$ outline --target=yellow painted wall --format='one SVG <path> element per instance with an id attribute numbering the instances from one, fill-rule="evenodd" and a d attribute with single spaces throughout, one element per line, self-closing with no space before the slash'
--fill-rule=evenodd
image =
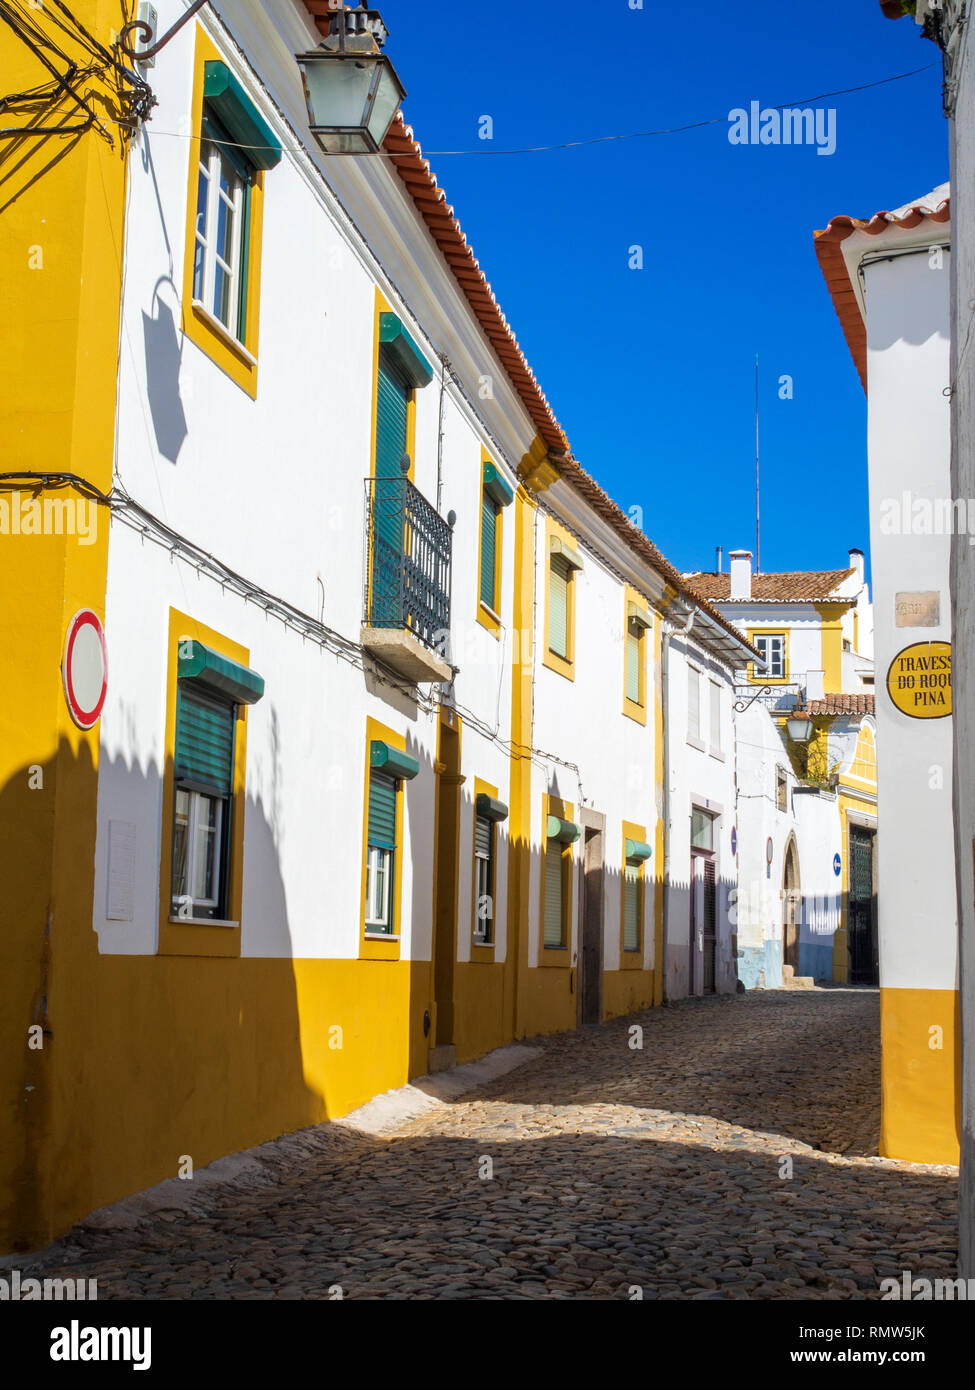
<path id="1" fill-rule="evenodd" d="M 603 1011 L 605 1019 L 621 1016 L 651 1007 L 654 1002 L 655 974 L 654 970 L 619 970 L 603 972 Z"/>
<path id="2" fill-rule="evenodd" d="M 961 1044 L 959 996 L 955 990 L 880 989 L 881 1011 L 882 1059 L 881 1067 L 882 1105 L 880 1154 L 916 1162 L 957 1164 L 959 1160 Z"/>
<path id="3" fill-rule="evenodd" d="M 104 613 L 108 534 L 107 512 L 99 511 L 95 543 L 83 546 L 75 536 L 5 536 L 0 547 L 0 645 L 16 662 L 16 680 L 7 680 L 0 710 L 0 823 L 4 890 L 0 897 L 0 1202 L 8 1224 L 0 1239 L 11 1236 L 50 1231 L 54 1173 L 60 1189 L 74 1183 L 71 1083 L 61 1064 L 79 1040 L 67 1020 L 93 1015 L 84 977 L 77 972 L 79 954 L 92 948 L 91 899 L 94 854 L 97 735 L 81 733 L 70 720 L 58 675 L 67 621 L 81 607 Z M 109 81 L 97 76 L 84 80 L 105 130 L 2 143 L 0 170 L 0 275 L 5 303 L 0 322 L 0 356 L 4 373 L 0 423 L 4 469 L 75 471 L 106 492 L 112 479 L 125 179 L 119 96 Z M 1 26 L 0 65 L 5 91 L 26 90 L 51 77 L 7 26 Z M 124 20 L 121 3 L 93 0 L 83 9 L 85 26 L 106 43 Z M 62 95 L 42 114 L 45 125 L 78 119 L 75 105 Z M 28 1049 L 28 1027 L 38 1022 L 46 1031 L 43 1050 Z M 84 67 L 84 51 L 61 33 L 56 41 Z M 46 32 L 56 32 L 40 8 L 29 15 Z M 14 108 L 4 112 L 4 126 L 21 124 L 25 117 Z M 29 789 L 29 768 L 40 767 L 44 785 Z"/>

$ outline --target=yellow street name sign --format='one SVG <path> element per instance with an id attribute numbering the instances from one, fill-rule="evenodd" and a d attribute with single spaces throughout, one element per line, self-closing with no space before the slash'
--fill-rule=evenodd
<path id="1" fill-rule="evenodd" d="M 939 718 L 952 714 L 951 671 L 951 645 L 943 640 L 913 644 L 902 650 L 892 661 L 887 676 L 887 690 L 894 705 L 907 715 L 917 718 Z"/>

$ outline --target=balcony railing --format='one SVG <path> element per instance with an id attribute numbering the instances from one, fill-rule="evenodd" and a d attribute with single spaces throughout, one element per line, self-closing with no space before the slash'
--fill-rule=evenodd
<path id="1" fill-rule="evenodd" d="M 407 630 L 429 648 L 446 653 L 450 619 L 453 514 L 443 519 L 405 475 L 393 478 L 369 478 L 365 480 L 365 515 L 366 557 L 364 595 L 364 625 L 369 628 Z"/>

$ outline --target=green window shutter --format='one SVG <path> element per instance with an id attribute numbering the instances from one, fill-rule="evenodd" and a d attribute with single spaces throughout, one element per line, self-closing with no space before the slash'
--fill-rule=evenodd
<path id="1" fill-rule="evenodd" d="M 377 395 L 377 424 L 375 474 L 377 478 L 396 479 L 402 477 L 400 461 L 407 448 L 407 429 L 408 405 L 410 388 L 405 376 L 387 352 L 380 349 Z"/>
<path id="2" fill-rule="evenodd" d="M 482 497 L 480 577 L 480 600 L 494 611 L 496 607 L 495 579 L 496 571 L 497 509 L 495 502 L 486 494 Z"/>
<path id="3" fill-rule="evenodd" d="M 640 941 L 640 873 L 637 867 L 626 864 L 624 883 L 624 924 L 623 945 L 625 951 L 635 951 L 639 949 Z"/>
<path id="4" fill-rule="evenodd" d="M 242 86 L 222 61 L 208 59 L 204 65 L 204 98 L 210 108 L 215 113 L 237 147 L 237 157 L 245 159 L 254 169 L 271 169 L 281 161 L 282 147 L 259 111 L 247 95 Z"/>
<path id="5" fill-rule="evenodd" d="M 562 556 L 557 555 L 552 557 L 550 565 L 549 614 L 549 647 L 552 652 L 568 660 L 568 601 L 569 567 L 566 561 Z"/>
<path id="6" fill-rule="evenodd" d="M 490 858 L 492 849 L 492 822 L 478 815 L 476 819 L 475 832 L 475 855 Z"/>
<path id="7" fill-rule="evenodd" d="M 191 783 L 220 795 L 227 795 L 232 791 L 233 781 L 235 710 L 233 705 L 221 703 L 193 690 L 189 684 L 178 685 L 174 760 L 176 781 Z"/>
<path id="8" fill-rule="evenodd" d="M 563 862 L 561 841 L 549 840 L 546 845 L 544 865 L 544 910 L 543 941 L 544 947 L 559 947 L 563 945 Z"/>
<path id="9" fill-rule="evenodd" d="M 380 774 L 373 773 L 370 778 L 368 822 L 368 845 L 391 850 L 396 848 L 396 810 L 397 782 Z"/>
<path id="10" fill-rule="evenodd" d="M 640 703 L 640 656 L 641 652 L 640 631 L 631 619 L 628 623 L 625 646 L 625 657 L 626 667 L 625 676 L 626 686 L 625 691 L 627 699 L 635 703 Z"/>
<path id="11" fill-rule="evenodd" d="M 381 312 L 379 338 L 384 356 L 394 361 L 410 387 L 423 388 L 432 380 L 433 370 L 398 317 L 393 312 Z"/>

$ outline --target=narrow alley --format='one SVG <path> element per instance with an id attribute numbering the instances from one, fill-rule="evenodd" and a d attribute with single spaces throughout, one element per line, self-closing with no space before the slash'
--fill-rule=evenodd
<path id="1" fill-rule="evenodd" d="M 878 1299 L 881 1280 L 911 1272 L 931 1278 L 954 1278 L 957 1254 L 955 1169 L 877 1159 L 879 1112 L 878 991 L 837 987 L 770 991 L 689 1001 L 534 1042 L 539 1054 L 513 1072 L 378 1137 L 337 1122 L 305 1132 L 308 1143 L 282 1140 L 273 1185 L 250 1191 L 231 1185 L 213 1188 L 206 1212 L 159 1211 L 132 1229 L 103 1229 L 83 1223 L 23 1269 L 98 1279 L 98 1298 L 678 1299 Z"/>

